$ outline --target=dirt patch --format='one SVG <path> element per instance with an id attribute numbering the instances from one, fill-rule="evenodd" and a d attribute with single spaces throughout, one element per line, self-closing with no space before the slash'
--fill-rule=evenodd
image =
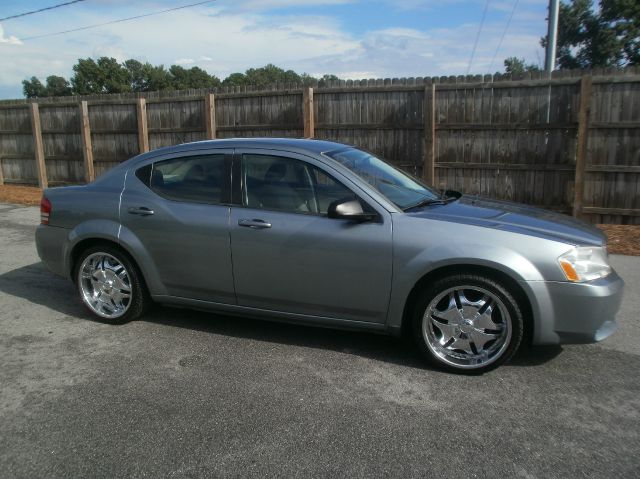
<path id="1" fill-rule="evenodd" d="M 36 206 L 40 204 L 42 194 L 42 190 L 37 187 L 13 185 L 0 185 L 0 202 L 27 205 L 34 205 Z"/>
<path id="2" fill-rule="evenodd" d="M 608 240 L 608 245 L 610 253 L 640 256 L 640 225 L 607 225 L 601 224 L 596 226 L 603 230 L 607 236 Z M 10 185 L 0 185 L 0 202 L 29 205 L 39 205 L 42 193 L 41 189 L 37 187 Z"/>
<path id="3" fill-rule="evenodd" d="M 640 256 L 640 225 L 619 225 L 599 224 L 598 227 L 604 231 L 608 239 L 608 248 L 610 253 Z"/>

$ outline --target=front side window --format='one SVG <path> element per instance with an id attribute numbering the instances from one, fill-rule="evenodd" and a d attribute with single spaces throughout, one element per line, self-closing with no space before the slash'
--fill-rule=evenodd
<path id="1" fill-rule="evenodd" d="M 326 215 L 329 205 L 334 201 L 349 198 L 355 198 L 354 193 L 317 167 L 295 159 L 277 156 L 265 155 L 243 154 L 243 166 L 242 177 L 244 186 L 243 197 L 243 205 L 252 208 L 312 214 Z"/>
<path id="2" fill-rule="evenodd" d="M 435 200 L 439 197 L 438 193 L 412 177 L 369 153 L 353 148 L 346 148 L 325 154 L 340 163 L 368 183 L 395 205 L 402 209 L 408 209 L 426 200 Z"/>
<path id="3" fill-rule="evenodd" d="M 147 185 L 156 193 L 165 198 L 176 201 L 213 204 L 228 203 L 228 180 L 225 165 L 225 157 L 222 153 L 218 155 L 206 155 L 192 156 L 161 161 L 154 163 L 149 171 L 148 166 L 140 169 L 135 173 L 140 177 L 139 171 L 146 178 L 148 170 L 150 175 Z"/>

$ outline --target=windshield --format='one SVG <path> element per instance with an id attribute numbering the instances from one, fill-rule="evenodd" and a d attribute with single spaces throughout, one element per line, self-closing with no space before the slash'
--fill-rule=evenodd
<path id="1" fill-rule="evenodd" d="M 418 180 L 369 153 L 353 148 L 324 153 L 329 157 L 339 162 L 368 183 L 395 205 L 404 210 L 420 204 L 425 201 L 439 199 L 438 193 L 424 185 Z"/>

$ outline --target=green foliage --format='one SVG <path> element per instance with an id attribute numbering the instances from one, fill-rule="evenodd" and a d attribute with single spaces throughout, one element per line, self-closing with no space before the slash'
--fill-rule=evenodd
<path id="1" fill-rule="evenodd" d="M 37 77 L 33 77 L 29 80 L 23 80 L 23 92 L 26 98 L 34 98 L 52 96 L 67 96 L 72 94 L 72 90 L 68 81 L 64 78 L 59 76 L 52 75 L 46 78 L 46 85 L 43 85 Z"/>
<path id="2" fill-rule="evenodd" d="M 47 77 L 46 82 L 46 96 L 68 96 L 72 94 L 72 91 L 70 83 L 64 77 L 53 75 Z"/>
<path id="3" fill-rule="evenodd" d="M 244 85 L 253 85 L 261 87 L 274 83 L 295 83 L 309 85 L 315 83 L 317 79 L 305 73 L 300 75 L 292 70 L 285 70 L 272 64 L 259 68 L 252 68 L 243 73 L 232 73 L 224 81 L 196 66 L 188 69 L 178 65 L 172 65 L 168 70 L 162 65 L 156 66 L 133 59 L 120 63 L 115 58 L 101 57 L 96 60 L 91 58 L 81 59 L 72 67 L 74 72 L 70 83 L 61 76 L 48 76 L 45 87 L 36 76 L 23 81 L 23 92 L 26 97 L 59 96 L 75 94 L 80 95 L 111 93 L 142 92 L 168 90 L 214 88 L 223 85 L 233 86 Z M 324 75 L 319 81 L 337 80 L 336 75 Z"/>
<path id="4" fill-rule="evenodd" d="M 565 68 L 623 67 L 625 66 L 640 65 L 640 2 L 636 0 L 599 0 L 597 3 L 591 0 L 571 0 L 566 3 L 561 3 L 559 21 L 557 53 L 558 67 Z M 542 45 L 546 47 L 546 37 L 541 40 Z"/>
<path id="5" fill-rule="evenodd" d="M 84 59 L 79 59 L 77 64 L 73 66 L 74 74 L 71 80 L 74 92 L 81 95 L 109 93 L 124 93 L 132 91 L 127 70 L 113 58 L 105 57 L 100 57 L 97 62 L 90 58 Z"/>
<path id="6" fill-rule="evenodd" d="M 510 74 L 520 74 L 531 71 L 539 71 L 539 67 L 534 64 L 526 64 L 524 59 L 522 59 L 515 57 L 510 57 L 504 60 L 505 73 Z"/>
<path id="7" fill-rule="evenodd" d="M 23 93 L 26 98 L 35 98 L 47 96 L 46 93 L 46 88 L 40 81 L 37 77 L 33 76 L 30 80 L 22 80 L 23 88 Z"/>
<path id="8" fill-rule="evenodd" d="M 177 65 L 172 65 L 169 70 L 169 77 L 171 88 L 177 90 L 184 89 L 213 88 L 219 86 L 221 83 L 217 77 L 210 75 L 205 71 L 198 67 L 193 67 L 189 70 Z"/>

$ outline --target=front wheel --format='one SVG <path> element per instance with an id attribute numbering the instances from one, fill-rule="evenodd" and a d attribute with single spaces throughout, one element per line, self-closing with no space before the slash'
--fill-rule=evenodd
<path id="1" fill-rule="evenodd" d="M 521 343 L 523 332 L 523 318 L 518 303 L 506 287 L 490 278 L 482 275 L 461 274 L 444 277 L 425 288 L 416 303 L 413 319 L 413 336 L 420 349 L 427 359 L 439 367 L 454 372 L 479 373 L 493 369 L 511 358 Z"/>
<path id="2" fill-rule="evenodd" d="M 81 299 L 90 312 L 101 321 L 116 324 L 124 323 L 140 316 L 148 307 L 151 301 L 138 268 L 123 251 L 109 245 L 98 245 L 83 251 L 78 259 L 75 274 L 76 285 Z"/>

